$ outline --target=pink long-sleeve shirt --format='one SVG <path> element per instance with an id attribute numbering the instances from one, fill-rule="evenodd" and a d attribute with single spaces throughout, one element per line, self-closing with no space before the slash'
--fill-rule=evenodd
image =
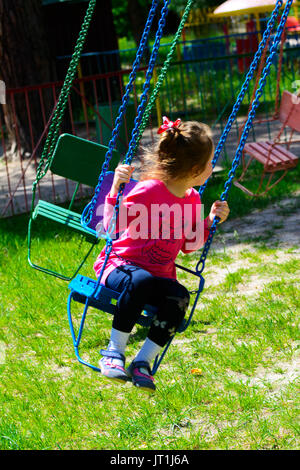
<path id="1" fill-rule="evenodd" d="M 183 197 L 178 197 L 171 193 L 162 181 L 152 179 L 139 182 L 121 201 L 116 233 L 119 233 L 119 238 L 113 241 L 113 247 L 101 279 L 103 284 L 110 273 L 117 267 L 124 264 L 131 264 L 136 265 L 146 270 L 155 276 L 177 279 L 175 261 L 180 250 L 184 253 L 192 252 L 200 248 L 206 242 L 209 232 L 206 219 L 201 218 L 201 203 L 199 194 L 194 188 L 190 188 Z M 105 201 L 103 217 L 103 227 L 107 231 L 116 201 L 116 196 L 112 197 L 108 195 Z M 99 277 L 105 257 L 105 248 L 99 255 L 94 265 L 95 274 Z"/>

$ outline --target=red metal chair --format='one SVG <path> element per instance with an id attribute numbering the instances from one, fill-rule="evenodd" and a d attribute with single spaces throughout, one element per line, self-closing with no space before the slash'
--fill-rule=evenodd
<path id="1" fill-rule="evenodd" d="M 289 150 L 291 143 L 300 142 L 300 140 L 292 140 L 294 132 L 300 132 L 300 96 L 295 95 L 287 91 L 283 91 L 278 118 L 282 125 L 274 141 L 250 142 L 245 145 L 242 157 L 243 170 L 241 175 L 238 180 L 234 182 L 235 186 L 252 196 L 261 196 L 265 194 L 283 179 L 289 170 L 296 167 L 299 158 Z M 251 191 L 241 184 L 248 169 L 253 160 L 260 162 L 263 166 L 263 171 L 258 189 L 255 193 Z M 281 141 L 280 139 L 283 132 L 288 127 L 290 131 L 289 139 L 286 141 Z M 275 173 L 283 172 L 276 181 L 270 184 Z M 268 180 L 264 190 L 262 188 L 266 174 L 269 174 Z M 268 121 L 266 120 L 261 120 L 260 123 Z M 247 159 L 246 155 L 250 156 Z M 283 147 L 285 144 L 287 148 Z"/>

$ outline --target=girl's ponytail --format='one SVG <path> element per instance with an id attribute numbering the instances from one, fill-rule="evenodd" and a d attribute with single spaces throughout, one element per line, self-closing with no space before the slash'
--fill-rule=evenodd
<path id="1" fill-rule="evenodd" d="M 186 122 L 181 122 L 174 127 L 170 127 L 163 132 L 157 145 L 151 150 L 146 150 L 142 160 L 142 167 L 141 180 L 150 179 L 159 179 L 163 181 L 176 178 L 183 178 L 191 175 L 192 172 L 199 173 L 203 171 L 213 152 L 214 148 L 211 129 L 205 124 L 194 121 L 188 121 Z"/>

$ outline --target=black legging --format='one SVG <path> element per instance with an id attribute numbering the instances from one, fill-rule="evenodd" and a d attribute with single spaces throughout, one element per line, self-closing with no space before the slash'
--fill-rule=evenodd
<path id="1" fill-rule="evenodd" d="M 114 316 L 113 323 L 113 328 L 123 332 L 131 332 L 146 304 L 157 307 L 157 312 L 152 323 L 148 334 L 148 338 L 160 346 L 164 346 L 173 335 L 181 323 L 183 319 L 189 303 L 189 293 L 187 289 L 175 280 L 154 276 L 147 271 L 139 267 L 132 265 L 122 265 L 110 273 L 106 280 L 105 285 L 109 288 L 121 293 L 117 303 L 117 310 Z"/>

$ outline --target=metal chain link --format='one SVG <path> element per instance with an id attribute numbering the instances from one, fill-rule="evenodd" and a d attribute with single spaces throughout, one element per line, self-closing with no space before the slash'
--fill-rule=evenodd
<path id="1" fill-rule="evenodd" d="M 89 28 L 94 12 L 96 4 L 96 0 L 90 0 L 82 26 L 69 66 L 65 80 L 59 96 L 55 111 L 50 125 L 47 137 L 37 170 L 36 179 L 33 185 L 36 186 L 38 182 L 46 173 L 51 163 L 51 160 L 58 136 L 60 128 L 66 107 L 71 88 L 77 72 L 77 68 Z M 47 156 L 45 167 L 44 163 Z"/>
<path id="2" fill-rule="evenodd" d="M 150 9 L 144 30 L 136 55 L 136 57 L 129 77 L 129 81 L 125 89 L 125 92 L 122 99 L 122 103 L 118 111 L 118 115 L 115 121 L 115 126 L 112 132 L 112 136 L 109 142 L 108 147 L 99 177 L 93 198 L 85 208 L 82 214 L 81 221 L 82 225 L 87 228 L 92 218 L 99 192 L 100 192 L 104 178 L 110 162 L 114 148 L 115 148 L 123 117 L 126 111 L 129 100 L 129 95 L 132 90 L 141 61 L 147 44 L 151 27 L 159 2 L 158 0 L 152 0 L 152 5 Z"/>
<path id="3" fill-rule="evenodd" d="M 247 119 L 231 168 L 224 186 L 224 190 L 220 198 L 222 201 L 226 200 L 234 178 L 247 138 L 256 114 L 256 111 L 260 103 L 260 99 L 263 93 L 267 78 L 269 76 L 271 68 L 281 40 L 282 35 L 284 31 L 286 22 L 293 0 L 288 0 L 285 7 L 273 42 L 270 49 L 270 53 L 263 70 L 261 79 L 260 79 L 258 88 Z M 209 251 L 215 233 L 219 218 L 215 216 L 209 235 L 202 252 L 200 259 L 197 264 L 196 271 L 200 273 L 203 271 L 207 255 Z"/>
<path id="4" fill-rule="evenodd" d="M 283 0 L 277 0 L 277 2 L 263 35 L 262 39 L 256 52 L 253 60 L 246 75 L 246 77 L 232 110 L 214 153 L 214 157 L 212 161 L 213 168 L 215 166 L 218 160 L 220 154 L 225 144 L 228 135 L 235 120 L 250 83 L 253 77 L 264 50 L 267 42 L 268 41 L 273 29 L 280 10 L 283 4 Z M 206 181 L 201 187 L 199 191 L 200 197 L 201 197 L 207 185 L 208 181 Z"/>

